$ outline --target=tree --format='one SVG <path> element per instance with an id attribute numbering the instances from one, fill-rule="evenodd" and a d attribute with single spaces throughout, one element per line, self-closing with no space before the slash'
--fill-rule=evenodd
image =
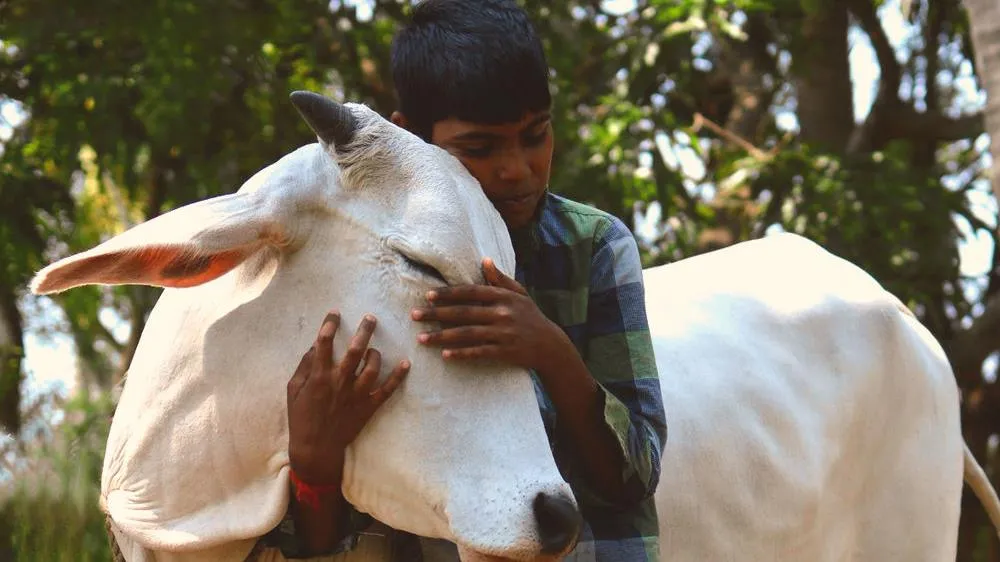
<path id="1" fill-rule="evenodd" d="M 977 71 L 986 93 L 985 125 L 990 138 L 992 165 L 988 177 L 995 195 L 1000 199 L 1000 176 L 997 171 L 1000 164 L 1000 3 L 995 0 L 964 0 L 963 5 L 967 11 L 971 30 L 970 37 L 975 53 Z M 995 255 L 987 292 L 985 311 L 973 327 L 966 332 L 967 341 L 957 343 L 966 345 L 966 349 L 953 349 L 953 355 L 964 360 L 968 357 L 970 371 L 986 350 L 996 347 L 992 341 L 1000 328 L 1000 296 L 996 293 L 1000 287 L 999 272 L 1000 260 Z M 998 402 L 994 398 L 988 402 L 977 403 L 973 400 L 969 409 L 975 409 L 979 417 L 989 419 L 981 422 L 982 426 L 973 430 L 982 440 L 984 434 L 994 435 L 998 427 L 996 416 L 989 414 L 987 409 L 994 410 Z M 974 520 L 963 526 L 967 543 L 972 540 L 976 525 Z M 997 558 L 996 549 L 991 552 L 993 560 Z M 970 503 L 971 498 L 966 498 L 963 508 Z M 996 395 L 995 386 L 991 386 L 992 396 Z"/>
<path id="2" fill-rule="evenodd" d="M 975 52 L 975 59 L 979 75 L 987 94 L 985 117 L 987 130 L 992 139 L 1000 139 L 1000 39 L 1000 3 L 995 0 L 963 0 L 962 4 L 968 12 L 971 31 L 971 39 Z M 997 180 L 997 162 L 1000 162 L 1000 141 L 991 143 L 991 154 L 994 165 L 991 177 L 995 194 L 1000 198 L 1000 184 Z"/>
<path id="3" fill-rule="evenodd" d="M 983 166 L 985 131 L 999 128 L 997 0 L 873 0 L 731 0 L 723 2 L 640 0 L 613 13 L 606 3 L 589 0 L 525 1 L 545 41 L 554 75 L 556 135 L 553 190 L 612 211 L 637 231 L 647 264 L 669 262 L 780 229 L 802 233 L 866 269 L 906 302 L 945 346 L 963 392 L 966 436 L 981 462 L 994 468 L 986 443 L 1000 431 L 1000 398 L 989 357 L 1000 349 L 1000 302 L 996 272 L 963 274 L 959 250 L 974 235 L 995 247 L 997 217 L 981 203 L 995 204 Z M 0 424 L 16 432 L 23 342 L 30 301 L 24 283 L 43 262 L 83 249 L 124 228 L 190 201 L 233 190 L 254 171 L 312 137 L 286 99 L 292 89 L 310 89 L 371 105 L 386 116 L 394 109 L 388 53 L 391 34 L 410 6 L 398 0 L 313 1 L 267 0 L 137 3 L 97 0 L 84 5 L 46 0 L 0 4 L 0 107 L 16 105 L 27 116 L 4 142 L 0 165 L 0 250 L 7 259 L 0 275 Z M 73 339 L 85 387 L 97 395 L 112 388 L 126 368 L 157 291 L 139 288 L 73 290 L 54 301 L 67 320 L 55 330 Z M 861 83 L 852 83 L 852 52 L 868 44 L 880 73 L 868 107 L 854 107 Z M 966 501 L 959 560 L 970 560 L 987 523 L 976 501 Z M 991 94 L 985 114 L 975 99 L 981 86 Z"/>

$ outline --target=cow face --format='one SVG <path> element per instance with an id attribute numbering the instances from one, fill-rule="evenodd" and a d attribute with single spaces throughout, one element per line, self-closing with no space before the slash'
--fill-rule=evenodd
<path id="1" fill-rule="evenodd" d="M 237 193 L 191 204 L 142 224 L 86 252 L 59 261 L 42 270 L 31 285 L 37 293 L 51 293 L 86 284 L 143 284 L 168 287 L 150 316 L 134 358 L 109 437 L 102 483 L 102 501 L 119 529 L 150 549 L 191 551 L 260 535 L 278 523 L 287 503 L 287 418 L 284 387 L 328 309 L 339 309 L 344 325 L 335 342 L 335 353 L 345 350 L 353 327 L 368 312 L 380 321 L 371 345 L 382 352 L 384 366 L 410 359 L 411 374 L 347 451 L 343 490 L 348 501 L 391 527 L 457 542 L 465 558 L 493 556 L 529 561 L 571 548 L 577 529 L 575 504 L 552 459 L 528 373 L 499 363 L 445 363 L 436 351 L 416 344 L 421 327 L 409 320 L 409 310 L 424 303 L 425 292 L 443 284 L 482 283 L 481 259 L 490 256 L 506 274 L 513 274 L 514 255 L 501 218 L 459 161 L 356 104 L 341 105 L 311 93 L 295 93 L 292 99 L 321 142 L 300 148 L 254 175 Z"/>

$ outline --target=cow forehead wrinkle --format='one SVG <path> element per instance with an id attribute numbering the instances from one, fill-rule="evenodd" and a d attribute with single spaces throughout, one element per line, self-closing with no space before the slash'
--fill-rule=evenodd
<path id="1" fill-rule="evenodd" d="M 334 156 L 344 180 L 345 187 L 362 187 L 384 190 L 390 187 L 409 189 L 430 187 L 435 191 L 449 191 L 456 192 L 479 187 L 464 166 L 453 156 L 439 147 L 425 142 L 411 133 L 383 119 L 364 105 L 349 102 L 348 106 L 354 109 L 360 125 L 355 134 L 354 141 Z"/>
<path id="2" fill-rule="evenodd" d="M 359 126 L 351 143 L 339 151 L 335 151 L 332 156 L 339 166 L 346 186 L 370 186 L 383 182 L 389 177 L 402 177 L 404 186 L 410 183 L 406 177 L 410 167 L 402 164 L 416 153 L 422 152 L 421 147 L 425 143 L 413 135 L 383 119 L 365 106 L 360 104 L 348 103 L 347 107 L 351 108 L 358 120 Z"/>

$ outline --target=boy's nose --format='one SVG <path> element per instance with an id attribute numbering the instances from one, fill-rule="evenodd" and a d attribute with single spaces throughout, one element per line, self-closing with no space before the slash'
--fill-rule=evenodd
<path id="1" fill-rule="evenodd" d="M 530 177 L 531 171 L 529 163 L 523 152 L 515 149 L 516 150 L 505 151 L 498 164 L 497 173 L 497 178 L 505 182 L 520 182 Z"/>

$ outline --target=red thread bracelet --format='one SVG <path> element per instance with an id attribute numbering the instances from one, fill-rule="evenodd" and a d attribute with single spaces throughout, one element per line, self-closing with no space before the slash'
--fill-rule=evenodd
<path id="1" fill-rule="evenodd" d="M 322 496 L 331 493 L 339 491 L 340 485 L 313 486 L 300 479 L 290 467 L 289 475 L 292 482 L 295 487 L 295 496 L 298 502 L 303 504 L 309 507 L 315 511 L 319 511 L 319 504 Z"/>

